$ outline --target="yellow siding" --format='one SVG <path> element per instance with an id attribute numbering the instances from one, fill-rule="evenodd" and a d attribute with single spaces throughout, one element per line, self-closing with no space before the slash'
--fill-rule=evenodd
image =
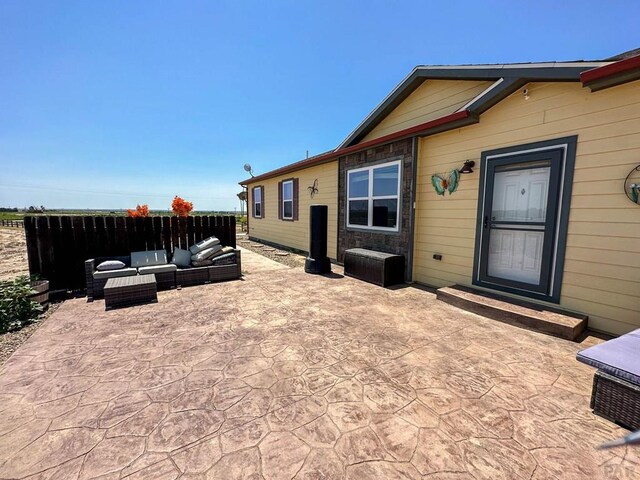
<path id="1" fill-rule="evenodd" d="M 249 236 L 308 252 L 309 246 L 309 205 L 314 204 L 328 205 L 328 257 L 336 259 L 337 237 L 337 217 L 338 161 L 333 162 L 309 168 L 249 185 L 249 214 L 251 214 L 252 196 L 252 188 L 260 185 L 264 186 L 265 218 L 249 218 Z M 299 179 L 299 220 L 293 222 L 278 220 L 278 182 L 294 177 Z M 318 191 L 312 199 L 308 188 L 318 179 Z"/>
<path id="2" fill-rule="evenodd" d="M 481 116 L 480 124 L 422 139 L 419 148 L 414 274 L 414 280 L 435 286 L 458 284 L 471 285 L 479 174 L 462 176 L 458 192 L 444 198 L 436 195 L 430 183 L 430 175 L 460 167 L 466 159 L 474 159 L 478 170 L 480 153 L 486 150 L 577 134 L 578 142 L 561 299 L 561 307 L 588 314 L 590 328 L 618 334 L 640 327 L 640 246 L 638 231 L 640 224 L 640 208 L 628 201 L 623 192 L 623 181 L 628 172 L 640 162 L 640 81 L 593 93 L 576 83 L 536 83 L 528 85 L 530 98 L 526 101 L 521 92 L 515 93 Z M 432 260 L 433 253 L 443 254 L 443 261 Z"/>
<path id="3" fill-rule="evenodd" d="M 401 130 L 427 122 L 454 112 L 491 85 L 494 82 L 484 81 L 442 80 L 427 80 L 418 88 L 376 126 L 362 141 L 368 141 Z"/>

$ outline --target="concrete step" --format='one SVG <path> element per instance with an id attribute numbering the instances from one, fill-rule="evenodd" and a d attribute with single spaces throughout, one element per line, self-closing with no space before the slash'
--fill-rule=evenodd
<path id="1" fill-rule="evenodd" d="M 456 285 L 452 287 L 445 287 L 437 290 L 437 298 L 444 302 L 470 312 L 499 321 L 523 328 L 574 341 L 587 327 L 588 317 L 554 308 L 487 292 L 463 286 Z"/>

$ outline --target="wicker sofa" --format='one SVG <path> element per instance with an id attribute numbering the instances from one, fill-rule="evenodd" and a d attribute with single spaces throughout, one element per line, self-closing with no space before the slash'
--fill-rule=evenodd
<path id="1" fill-rule="evenodd" d="M 131 267 L 131 256 L 121 256 L 99 257 L 85 261 L 85 275 L 88 301 L 92 301 L 97 298 L 104 298 L 104 288 L 109 278 L 147 274 L 151 273 L 155 275 L 158 290 L 165 290 L 173 288 L 236 279 L 241 277 L 241 255 L 239 250 L 234 249 L 235 263 L 199 267 L 179 268 L 169 263 L 147 267 Z M 126 264 L 124 269 L 101 272 L 97 271 L 97 266 L 108 260 L 118 260 Z"/>
<path id="2" fill-rule="evenodd" d="M 591 400 L 591 407 L 593 412 L 629 429 L 640 429 L 640 328 L 622 336 L 580 351 L 577 355 L 577 360 L 598 369 L 594 376 Z"/>

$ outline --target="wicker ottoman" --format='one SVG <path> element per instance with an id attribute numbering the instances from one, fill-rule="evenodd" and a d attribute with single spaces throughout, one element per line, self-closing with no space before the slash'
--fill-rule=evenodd
<path id="1" fill-rule="evenodd" d="M 157 286 L 155 276 L 151 274 L 143 275 L 113 278 L 109 278 L 104 289 L 105 307 L 108 310 L 114 308 L 134 305 L 142 303 L 157 302 Z"/>

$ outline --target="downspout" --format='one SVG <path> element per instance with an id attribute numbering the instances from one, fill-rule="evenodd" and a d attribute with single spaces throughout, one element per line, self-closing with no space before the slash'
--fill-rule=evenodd
<path id="1" fill-rule="evenodd" d="M 412 174 L 410 194 L 410 208 L 408 248 L 407 271 L 404 279 L 408 282 L 413 282 L 413 268 L 414 246 L 415 217 L 416 203 L 417 168 L 418 146 L 418 137 L 414 136 L 412 139 Z"/>

